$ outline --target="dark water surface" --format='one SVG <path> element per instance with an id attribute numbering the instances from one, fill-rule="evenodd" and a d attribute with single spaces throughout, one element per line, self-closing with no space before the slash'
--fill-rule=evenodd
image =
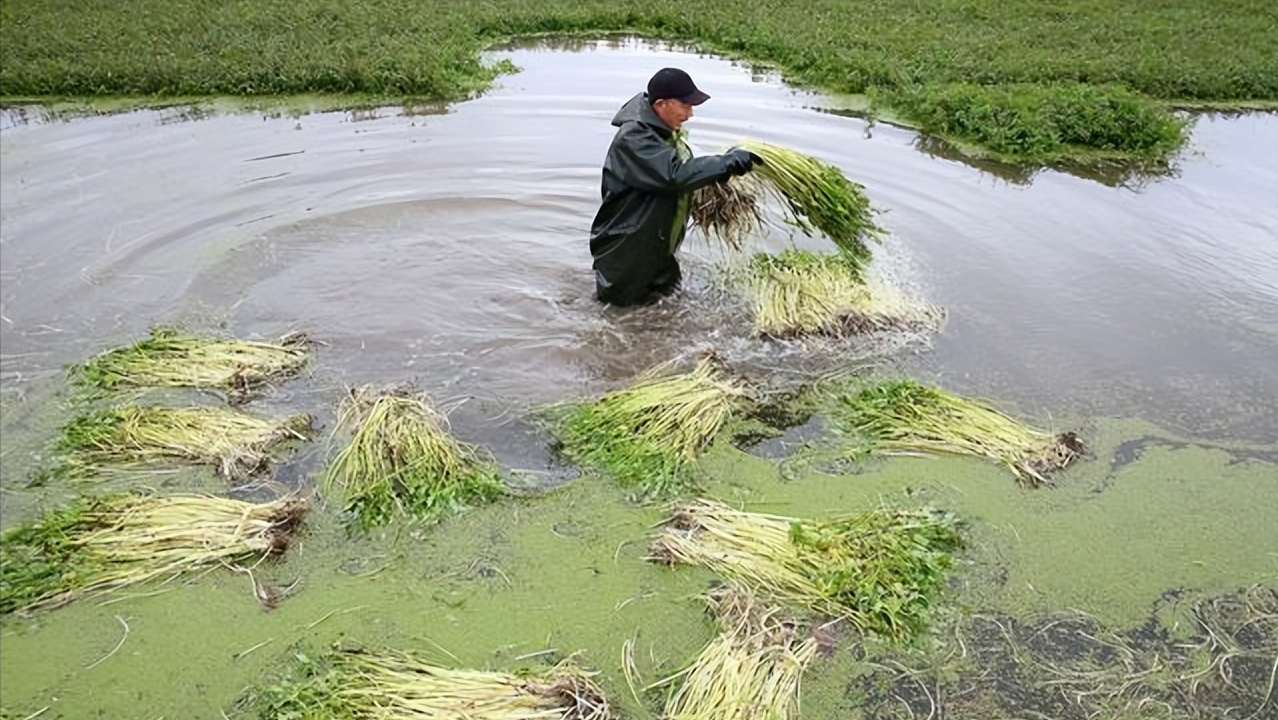
<path id="1" fill-rule="evenodd" d="M 490 94 L 448 107 L 311 113 L 150 110 L 64 121 L 38 118 L 34 110 L 5 110 L 0 140 L 1 339 L 6 404 L 58 381 L 63 365 L 143 335 L 155 323 L 221 324 L 237 336 L 277 336 L 296 327 L 322 341 L 316 378 L 321 386 L 414 380 L 444 402 L 473 397 L 476 415 L 496 422 L 536 405 L 615 385 L 647 366 L 709 346 L 744 364 L 785 371 L 816 361 L 827 368 L 879 350 L 856 342 L 814 349 L 751 339 L 748 318 L 714 273 L 722 255 L 695 239 L 687 248 L 689 288 L 676 302 L 625 314 L 593 303 L 586 235 L 598 201 L 599 166 L 613 132 L 608 119 L 663 64 L 684 66 L 713 97 L 688 125 L 698 151 L 717 151 L 746 136 L 781 143 L 836 163 L 863 184 L 891 234 L 875 261 L 894 282 L 947 308 L 949 321 L 924 352 L 904 355 L 914 371 L 960 391 L 985 395 L 1042 421 L 1103 415 L 1143 418 L 1194 437 L 1272 442 L 1278 431 L 1278 115 L 1200 116 L 1175 175 L 1121 188 L 1050 170 L 1019 183 L 926 152 L 913 131 L 816 110 L 831 103 L 734 64 L 631 42 L 586 44 L 580 52 L 526 49 L 498 52 L 523 68 Z M 758 246 L 775 251 L 790 241 L 772 235 Z M 801 247 L 822 248 L 823 242 L 799 237 Z"/>

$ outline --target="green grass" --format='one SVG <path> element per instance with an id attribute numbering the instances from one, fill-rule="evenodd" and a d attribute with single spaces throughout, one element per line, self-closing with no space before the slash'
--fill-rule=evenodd
<path id="1" fill-rule="evenodd" d="M 260 95 L 320 92 L 454 100 L 482 90 L 501 69 L 481 66 L 478 52 L 496 42 L 530 35 L 585 35 L 619 31 L 688 42 L 701 48 L 778 67 L 794 82 L 837 93 L 897 92 L 923 85 L 931 98 L 965 96 L 955 83 L 998 86 L 1083 84 L 1121 87 L 1160 100 L 1232 102 L 1278 99 L 1278 5 L 1264 0 L 1125 2 L 1121 0 L 1080 0 L 1066 4 L 1021 0 L 939 0 L 928 2 L 829 0 L 637 0 L 628 4 L 598 0 L 439 0 L 427 3 L 404 0 L 233 0 L 226 2 L 126 0 L 6 0 L 0 7 L 5 42 L 0 43 L 0 97 L 36 97 L 124 95 Z M 888 95 L 905 106 L 903 95 Z"/>
<path id="2" fill-rule="evenodd" d="M 1188 123 L 1168 113 L 1166 108 L 1150 99 L 1118 87 L 1076 84 L 1046 85 L 1021 84 L 989 86 L 962 83 L 920 86 L 876 93 L 876 101 L 909 118 L 924 131 L 964 143 L 973 144 L 1002 159 L 1016 159 L 1052 163 L 1082 156 L 1126 158 L 1155 165 L 1164 161 L 1184 143 Z"/>

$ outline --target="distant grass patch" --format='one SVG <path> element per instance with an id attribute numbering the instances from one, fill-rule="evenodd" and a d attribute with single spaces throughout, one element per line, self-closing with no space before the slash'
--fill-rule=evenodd
<path id="1" fill-rule="evenodd" d="M 1038 86 L 1022 84 L 986 86 L 963 84 L 933 84 L 874 93 L 876 101 L 907 117 L 922 130 L 965 144 L 976 145 L 1004 159 L 1051 162 L 1080 157 L 1080 152 L 1159 164 L 1181 147 L 1187 138 L 1187 124 L 1150 99 L 1119 88 L 1075 84 Z"/>

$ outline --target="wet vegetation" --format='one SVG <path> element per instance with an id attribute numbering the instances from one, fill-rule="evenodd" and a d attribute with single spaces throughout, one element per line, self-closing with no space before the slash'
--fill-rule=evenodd
<path id="1" fill-rule="evenodd" d="M 1000 614 L 978 613 L 956 621 L 937 636 L 941 643 L 925 652 L 903 653 L 898 650 L 877 654 L 846 687 L 847 698 L 866 720 L 912 720 L 925 717 L 1027 717 L 1072 720 L 1114 719 L 1149 720 L 1243 718 L 1258 720 L 1278 714 L 1275 678 L 1278 667 L 1278 588 L 1259 586 L 1240 592 L 1184 603 L 1175 592 L 1167 594 L 1144 624 L 1126 628 L 1110 628 L 1092 616 L 1074 612 L 1027 620 Z M 1180 615 L 1178 631 L 1159 618 L 1161 614 Z"/>
<path id="2" fill-rule="evenodd" d="M 923 131 L 963 143 L 973 144 L 997 158 L 1052 163 L 1075 159 L 1128 159 L 1152 169 L 1161 169 L 1170 155 L 1183 144 L 1187 129 L 1186 122 L 1168 113 L 1163 106 L 1125 89 L 1077 84 L 1049 85 L 984 85 L 958 83 L 943 85 L 929 84 L 875 93 L 875 98 L 890 111 L 907 117 Z"/>
<path id="3" fill-rule="evenodd" d="M 1144 5 L 1101 0 L 1062 7 L 1031 0 L 921 3 L 784 0 L 760 3 L 725 3 L 712 0 L 647 0 L 637 3 L 502 0 L 481 4 L 452 0 L 423 4 L 386 0 L 336 4 L 318 0 L 283 3 L 249 0 L 227 3 L 169 2 L 160 7 L 144 0 L 85 4 L 13 0 L 0 6 L 7 41 L 0 45 L 0 97 L 265 95 L 317 92 L 455 100 L 482 90 L 503 67 L 482 65 L 479 53 L 488 45 L 517 37 L 625 32 L 692 43 L 712 51 L 780 67 L 791 81 L 838 93 L 883 92 L 879 96 L 923 124 L 974 143 L 995 142 L 1009 155 L 1027 151 L 1031 160 L 1066 151 L 1070 145 L 1149 156 L 1170 145 L 1176 123 L 1166 112 L 1132 97 L 1127 91 L 1163 101 L 1278 101 L 1278 9 L 1262 0 L 1205 3 L 1189 0 Z M 1104 106 L 1096 120 L 1107 128 L 1099 135 L 1063 127 L 1058 112 L 1081 102 Z M 1025 85 L 1056 88 L 1026 92 Z"/>
<path id="4" fill-rule="evenodd" d="M 352 390 L 341 407 L 337 432 L 350 432 L 350 440 L 329 465 L 322 482 L 326 493 L 341 502 L 350 525 L 366 530 L 389 522 L 398 515 L 435 521 L 471 505 L 493 501 L 505 492 L 494 461 L 480 448 L 460 442 L 450 435 L 446 418 L 434 410 L 427 396 L 406 387 L 377 388 L 368 386 Z"/>
<path id="5" fill-rule="evenodd" d="M 53 447 L 60 461 L 47 475 L 87 479 L 105 476 L 114 472 L 147 470 L 187 463 L 211 465 L 222 477 L 235 481 L 266 471 L 275 451 L 293 441 L 309 439 L 313 420 L 307 413 L 285 418 L 264 418 L 227 407 L 205 406 L 176 408 L 145 406 L 131 404 L 83 413 L 66 425 Z"/>
<path id="6" fill-rule="evenodd" d="M 310 361 L 308 342 L 305 334 L 290 334 L 273 343 L 199 336 L 171 328 L 153 328 L 150 336 L 130 346 L 107 351 L 74 370 L 77 385 L 99 391 L 112 391 L 145 387 L 165 387 L 217 388 L 224 391 L 233 405 L 247 401 L 254 391 L 267 383 L 288 378 L 298 373 Z"/>
<path id="7" fill-rule="evenodd" d="M 568 661 L 556 666 L 517 674 L 445 667 L 411 653 L 338 646 L 316 659 L 297 651 L 291 677 L 257 691 L 243 701 L 244 716 L 267 720 L 301 720 L 305 718 L 343 720 L 384 717 L 400 720 L 433 720 L 439 718 L 466 718 L 470 720 L 611 720 L 614 716 L 606 697 L 587 672 Z"/>
<path id="8" fill-rule="evenodd" d="M 939 308 L 908 298 L 895 289 L 864 275 L 859 264 L 844 253 L 822 254 L 798 250 L 788 250 L 776 255 L 758 254 L 752 257 L 746 275 L 745 286 L 755 311 L 755 331 L 764 337 L 790 338 L 808 335 L 842 336 L 888 330 L 919 331 L 937 326 L 944 313 Z"/>
<path id="9" fill-rule="evenodd" d="M 716 501 L 702 500 L 675 507 L 649 551 L 655 562 L 702 565 L 727 579 L 737 582 L 764 600 L 835 618 L 844 618 L 860 631 L 880 633 L 893 638 L 906 638 L 922 629 L 933 594 L 938 590 L 960 542 L 957 520 L 947 514 L 928 510 L 913 511 L 884 509 L 814 521 L 737 510 Z"/>
<path id="10" fill-rule="evenodd" d="M 3 548 L 0 563 L 0 614 L 58 607 L 80 597 L 96 595 L 217 567 L 256 561 L 285 552 L 307 509 L 304 502 L 292 498 L 262 504 L 205 496 L 155 496 L 129 494 L 83 499 L 4 533 L 0 542 Z"/>
<path id="11" fill-rule="evenodd" d="M 729 584 L 708 594 L 710 609 L 723 631 L 707 645 L 690 665 L 675 676 L 682 681 L 666 702 L 663 717 L 669 720 L 799 720 L 800 678 L 818 654 L 819 643 L 813 636 L 804 634 L 805 626 L 777 608 L 768 606 L 740 587 Z"/>
<path id="12" fill-rule="evenodd" d="M 720 359 L 712 355 L 704 355 L 691 372 L 675 373 L 669 365 L 655 367 L 630 386 L 607 394 L 596 401 L 559 409 L 560 419 L 552 421 L 562 454 L 575 462 L 598 469 L 645 499 L 664 497 L 687 490 L 695 484 L 693 463 L 735 413 L 745 410 L 750 401 L 751 391 L 741 380 L 731 376 Z"/>
<path id="13" fill-rule="evenodd" d="M 962 397 L 936 387 L 923 385 L 911 380 L 892 380 L 837 396 L 832 413 L 835 420 L 865 452 L 931 452 L 965 454 L 990 458 L 1003 464 L 1026 486 L 1051 484 L 1051 474 L 1079 457 L 1085 450 L 1083 443 L 1071 432 L 1054 434 L 1028 426 L 979 400 Z"/>

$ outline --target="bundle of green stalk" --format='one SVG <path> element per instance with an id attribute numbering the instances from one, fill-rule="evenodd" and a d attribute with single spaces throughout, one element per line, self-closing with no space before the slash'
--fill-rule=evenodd
<path id="1" fill-rule="evenodd" d="M 353 435 L 328 468 L 323 485 L 328 495 L 342 498 L 349 521 L 364 530 L 387 523 L 398 513 L 424 519 L 437 519 L 474 504 L 490 502 L 503 494 L 505 487 L 499 479 L 495 463 L 477 447 L 459 442 L 450 435 L 447 420 L 432 408 L 428 396 L 406 387 L 375 388 L 367 386 L 353 390 L 341 407 L 337 431 L 349 430 Z"/>
<path id="2" fill-rule="evenodd" d="M 301 333 L 288 334 L 275 343 L 202 337 L 167 328 L 153 328 L 150 337 L 127 347 L 111 350 L 92 359 L 79 369 L 78 383 L 83 386 L 112 391 L 129 388 L 166 386 L 222 389 L 233 404 L 247 400 L 254 390 L 269 382 L 293 376 L 303 368 L 309 359 L 308 339 Z"/>
<path id="3" fill-rule="evenodd" d="M 938 388 L 922 385 L 910 380 L 896 380 L 879 384 L 840 398 L 835 412 L 836 420 L 868 444 L 870 450 L 935 452 L 982 456 L 998 461 L 1012 471 L 1020 483 L 1033 487 L 1050 484 L 1050 474 L 1064 467 L 1087 450 L 1073 432 L 1054 434 L 1025 425 L 981 401 L 958 396 Z"/>
<path id="4" fill-rule="evenodd" d="M 800 682 L 803 672 L 817 655 L 818 642 L 810 636 L 801 638 L 799 625 L 782 617 L 778 609 L 766 607 L 745 590 L 731 584 L 709 596 L 711 609 L 725 630 L 707 645 L 689 667 L 674 677 L 683 676 L 683 683 L 666 703 L 664 717 L 668 720 L 795 720 L 799 718 Z"/>
<path id="5" fill-rule="evenodd" d="M 924 328 L 938 324 L 942 314 L 937 308 L 908 298 L 892 288 L 872 278 L 864 277 L 861 268 L 845 254 L 821 254 L 789 249 L 779 255 L 757 254 L 753 256 L 748 273 L 747 287 L 755 308 L 755 331 L 762 336 L 789 338 L 814 334 L 840 336 L 892 329 L 907 330 Z"/>
<path id="6" fill-rule="evenodd" d="M 102 476 L 113 470 L 135 470 L 176 463 L 210 464 L 225 478 L 236 480 L 264 471 L 270 462 L 272 452 L 289 440 L 308 440 L 312 422 L 311 416 L 302 414 L 287 418 L 267 419 L 225 407 L 199 407 L 173 408 L 124 405 L 81 415 L 66 426 L 54 449 L 62 456 L 63 463 L 57 472 L 74 477 Z"/>
<path id="7" fill-rule="evenodd" d="M 911 511 L 882 509 L 814 521 L 737 510 L 714 501 L 700 500 L 677 507 L 650 548 L 653 561 L 701 565 L 729 580 L 740 583 L 762 598 L 832 617 L 844 617 L 861 631 L 873 631 L 896 638 L 909 636 L 922 628 L 931 599 L 952 561 L 951 552 L 960 545 L 956 519 L 947 514 L 930 510 Z"/>
<path id="8" fill-rule="evenodd" d="M 260 720 L 340 719 L 351 720 L 608 720 L 613 717 L 608 701 L 590 674 L 567 661 L 544 671 L 519 674 L 444 668 L 406 652 L 336 649 L 316 661 L 304 662 L 300 677 L 265 692 L 258 700 Z"/>
<path id="9" fill-rule="evenodd" d="M 707 353 L 690 373 L 670 374 L 666 364 L 650 370 L 630 387 L 610 392 L 597 401 L 579 406 L 556 429 L 564 454 L 575 461 L 598 468 L 615 478 L 623 487 L 639 489 L 644 497 L 662 497 L 692 484 L 691 469 L 697 457 L 734 413 L 748 405 L 752 393 L 742 380 L 730 376 L 721 360 Z"/>
<path id="10" fill-rule="evenodd" d="M 95 498 L 82 498 L 72 505 L 5 532 L 0 539 L 0 614 L 57 607 L 78 598 L 116 591 L 153 580 L 173 578 L 226 565 L 250 563 L 285 552 L 307 509 L 305 502 L 294 498 L 259 504 L 207 496 L 160 497 L 133 493 Z"/>
<path id="11" fill-rule="evenodd" d="M 763 216 L 758 206 L 764 196 L 773 195 L 789 210 L 787 221 L 809 235 L 820 233 L 831 239 L 855 266 L 864 266 L 872 257 L 867 241 L 877 240 L 882 231 L 872 220 L 873 211 L 862 186 L 847 179 L 837 167 L 785 147 L 749 139 L 739 146 L 762 158 L 763 163 L 755 166 L 751 174 L 697 190 L 690 207 L 690 215 L 708 236 L 721 240 L 733 248 L 740 248 L 742 237 L 761 226 Z"/>

